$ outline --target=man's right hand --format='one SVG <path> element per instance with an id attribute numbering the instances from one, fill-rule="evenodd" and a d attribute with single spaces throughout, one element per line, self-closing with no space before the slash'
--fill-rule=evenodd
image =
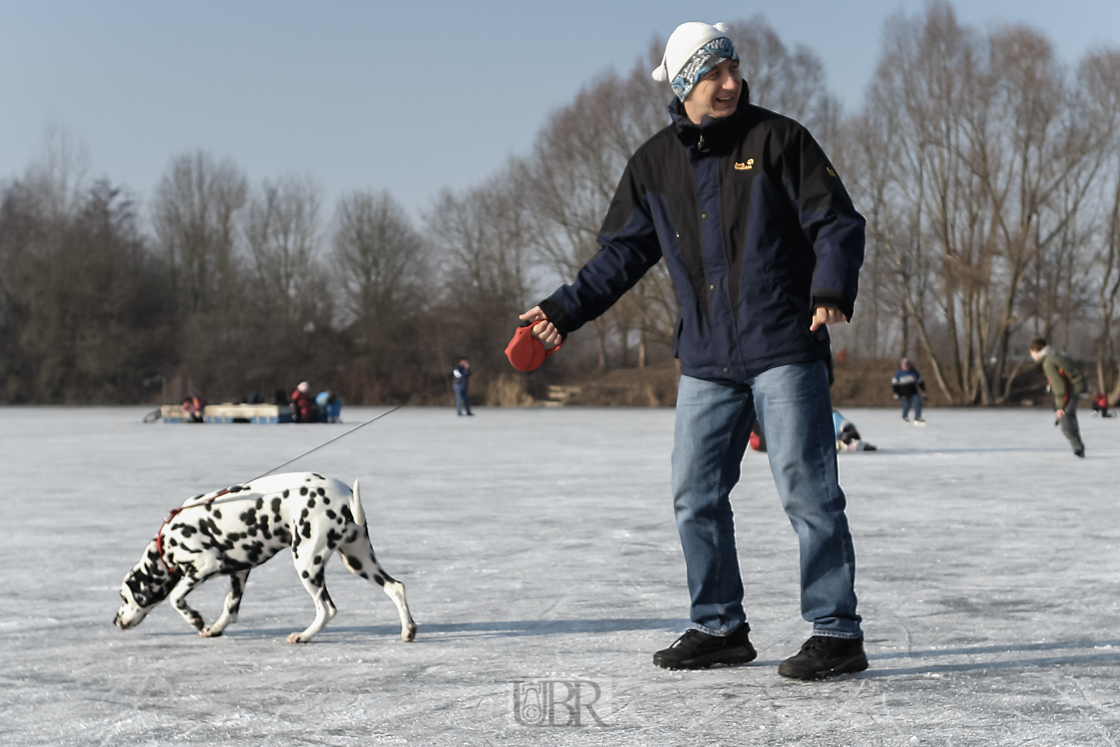
<path id="1" fill-rule="evenodd" d="M 553 324 L 549 321 L 539 306 L 524 313 L 519 316 L 522 321 L 543 322 L 534 324 L 531 331 L 532 335 L 540 339 L 546 349 L 554 348 L 563 341 L 563 337 Z"/>

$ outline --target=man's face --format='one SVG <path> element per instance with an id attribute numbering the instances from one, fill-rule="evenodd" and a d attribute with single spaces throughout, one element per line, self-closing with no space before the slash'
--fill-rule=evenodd
<path id="1" fill-rule="evenodd" d="M 908 359 L 903 359 L 901 360 L 900 365 L 903 370 L 908 370 L 909 368 L 909 363 Z"/>
<path id="2" fill-rule="evenodd" d="M 736 110 L 742 87 L 742 79 L 739 69 L 739 62 L 734 60 L 725 60 L 698 82 L 689 94 L 684 103 L 685 113 L 694 124 L 702 124 L 705 117 L 716 118 L 728 116 Z"/>

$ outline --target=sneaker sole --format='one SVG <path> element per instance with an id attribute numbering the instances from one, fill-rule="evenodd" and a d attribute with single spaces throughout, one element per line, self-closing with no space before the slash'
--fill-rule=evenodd
<path id="1" fill-rule="evenodd" d="M 667 661 L 655 653 L 653 657 L 653 663 L 660 668 L 671 670 L 694 670 L 705 669 L 720 665 L 739 665 L 748 663 L 757 658 L 757 652 L 753 650 L 732 654 L 722 651 L 682 661 Z"/>
<path id="2" fill-rule="evenodd" d="M 828 679 L 845 674 L 861 672 L 869 668 L 869 664 L 865 653 L 861 653 L 841 662 L 832 668 L 824 670 L 804 671 L 789 667 L 785 661 L 780 665 L 778 670 L 780 675 L 790 678 L 810 681 Z"/>

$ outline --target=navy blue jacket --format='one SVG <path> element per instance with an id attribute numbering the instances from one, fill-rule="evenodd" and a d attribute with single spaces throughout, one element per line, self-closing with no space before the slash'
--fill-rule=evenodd
<path id="1" fill-rule="evenodd" d="M 597 238 L 601 249 L 580 271 L 572 284 L 562 286 L 539 306 L 564 336 L 601 315 L 664 256 L 676 291 L 680 314 L 673 348 L 685 375 L 708 379 L 750 377 L 776 366 L 830 358 L 828 329 L 809 330 L 815 305 L 837 307 L 851 319 L 863 257 L 865 224 L 822 149 L 803 126 L 789 118 L 750 104 L 745 81 L 736 113 L 698 126 L 690 123 L 678 101 L 669 106 L 674 121 L 639 147 L 628 163 Z"/>
<path id="2" fill-rule="evenodd" d="M 897 397 L 911 397 L 919 393 L 926 391 L 926 385 L 919 371 L 912 364 L 908 370 L 900 368 L 894 375 L 892 379 L 892 388 L 893 394 Z"/>

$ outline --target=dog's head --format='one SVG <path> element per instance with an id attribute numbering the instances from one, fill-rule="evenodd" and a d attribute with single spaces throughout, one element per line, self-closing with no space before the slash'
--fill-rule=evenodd
<path id="1" fill-rule="evenodd" d="M 141 560 L 126 576 L 120 591 L 122 603 L 114 619 L 114 624 L 123 631 L 137 626 L 153 608 L 166 598 L 174 587 L 180 576 L 169 571 L 161 559 L 157 542 L 153 539 L 147 547 Z"/>

